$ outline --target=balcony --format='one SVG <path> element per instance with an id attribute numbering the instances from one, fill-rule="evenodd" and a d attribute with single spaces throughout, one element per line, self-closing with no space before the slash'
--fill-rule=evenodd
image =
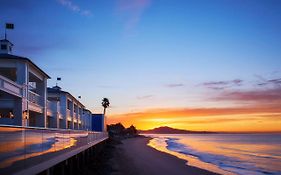
<path id="1" fill-rule="evenodd" d="M 28 97 L 29 102 L 31 102 L 35 104 L 40 105 L 41 98 L 40 95 L 34 92 L 29 90 L 29 99 Z"/>
<path id="2" fill-rule="evenodd" d="M 38 94 L 30 90 L 29 89 L 29 94 L 28 99 L 30 103 L 29 104 L 29 110 L 35 111 L 33 112 L 43 113 L 43 107 L 41 105 L 42 97 Z"/>
<path id="3" fill-rule="evenodd" d="M 23 87 L 15 82 L 1 75 L 0 76 L 0 90 L 1 90 L 10 94 L 14 95 L 18 97 L 22 97 L 22 91 Z"/>
<path id="4" fill-rule="evenodd" d="M 0 125 L 0 175 L 13 174 L 38 174 L 41 167 L 41 171 L 48 168 L 81 152 L 91 147 L 96 144 L 101 142 L 107 139 L 108 137 L 107 133 L 76 130 L 56 129 L 35 128 L 29 127 L 15 127 Z"/>

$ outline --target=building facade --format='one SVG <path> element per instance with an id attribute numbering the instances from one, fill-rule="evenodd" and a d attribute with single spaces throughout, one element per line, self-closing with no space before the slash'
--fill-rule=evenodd
<path id="1" fill-rule="evenodd" d="M 10 41 L 5 39 L 0 41 L 1 48 L 0 49 L 0 118 L 0 122 L 3 124 L 7 124 L 23 126 L 31 126 L 46 127 L 46 120 L 47 110 L 46 106 L 47 90 L 47 81 L 50 77 L 29 59 L 24 57 L 16 56 L 11 54 L 13 45 Z"/>
<path id="2" fill-rule="evenodd" d="M 72 96 L 69 92 L 64 91 L 63 92 L 59 86 L 55 86 L 52 88 L 48 88 L 48 109 L 50 109 L 50 112 L 47 116 L 49 122 L 48 125 L 50 127 L 60 128 L 67 129 L 71 129 L 90 130 L 90 126 L 91 112 L 85 108 L 85 107 L 79 100 Z"/>
<path id="3" fill-rule="evenodd" d="M 68 92 L 62 91 L 60 87 L 56 86 L 52 88 L 47 88 L 47 81 L 50 77 L 46 73 L 33 63 L 30 59 L 14 55 L 12 53 L 13 44 L 6 39 L 0 41 L 0 120 L 0 124 L 23 126 L 29 126 L 49 128 L 54 128 L 84 130 L 92 130 L 92 120 L 91 122 L 92 115 L 91 111 L 87 110 L 82 103 Z"/>

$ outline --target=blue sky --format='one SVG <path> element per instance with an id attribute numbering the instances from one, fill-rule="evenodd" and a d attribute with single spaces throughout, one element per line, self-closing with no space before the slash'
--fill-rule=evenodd
<path id="1" fill-rule="evenodd" d="M 199 107 L 214 107 L 233 106 L 238 105 L 237 101 L 223 101 L 211 100 L 217 95 L 231 91 L 247 91 L 271 89 L 281 85 L 261 87 L 256 84 L 281 78 L 281 1 L 275 0 L 250 0 L 246 1 L 232 0 L 191 0 L 87 0 L 83 1 L 73 0 L 58 0 L 40 1 L 32 0 L 20 1 L 1 0 L 0 15 L 3 37 L 5 21 L 15 23 L 15 29 L 8 32 L 8 37 L 15 45 L 14 54 L 29 57 L 53 78 L 48 82 L 50 87 L 54 85 L 56 77 L 62 77 L 62 81 L 58 83 L 62 88 L 70 92 L 75 96 L 82 95 L 82 101 L 92 112 L 103 112 L 100 104 L 102 97 L 108 97 L 112 103 L 109 114 L 127 113 L 154 108 Z"/>

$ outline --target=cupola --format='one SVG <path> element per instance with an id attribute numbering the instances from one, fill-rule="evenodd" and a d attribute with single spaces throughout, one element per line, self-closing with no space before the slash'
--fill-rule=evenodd
<path id="1" fill-rule="evenodd" d="M 13 45 L 10 41 L 6 39 L 2 39 L 1 41 L 0 39 L 0 53 L 3 54 L 11 54 L 12 53 L 12 49 Z"/>

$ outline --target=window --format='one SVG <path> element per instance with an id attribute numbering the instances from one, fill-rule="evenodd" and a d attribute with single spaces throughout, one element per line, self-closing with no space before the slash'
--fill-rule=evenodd
<path id="1" fill-rule="evenodd" d="M 67 109 L 71 110 L 72 102 L 69 100 L 67 100 Z"/>
<path id="2" fill-rule="evenodd" d="M 71 122 L 69 120 L 67 123 L 67 129 L 70 129 L 71 127 Z"/>
<path id="3" fill-rule="evenodd" d="M 3 44 L 1 44 L 1 50 L 7 50 L 7 45 Z"/>
<path id="4" fill-rule="evenodd" d="M 77 106 L 78 105 L 74 104 L 74 112 L 77 113 Z"/>

